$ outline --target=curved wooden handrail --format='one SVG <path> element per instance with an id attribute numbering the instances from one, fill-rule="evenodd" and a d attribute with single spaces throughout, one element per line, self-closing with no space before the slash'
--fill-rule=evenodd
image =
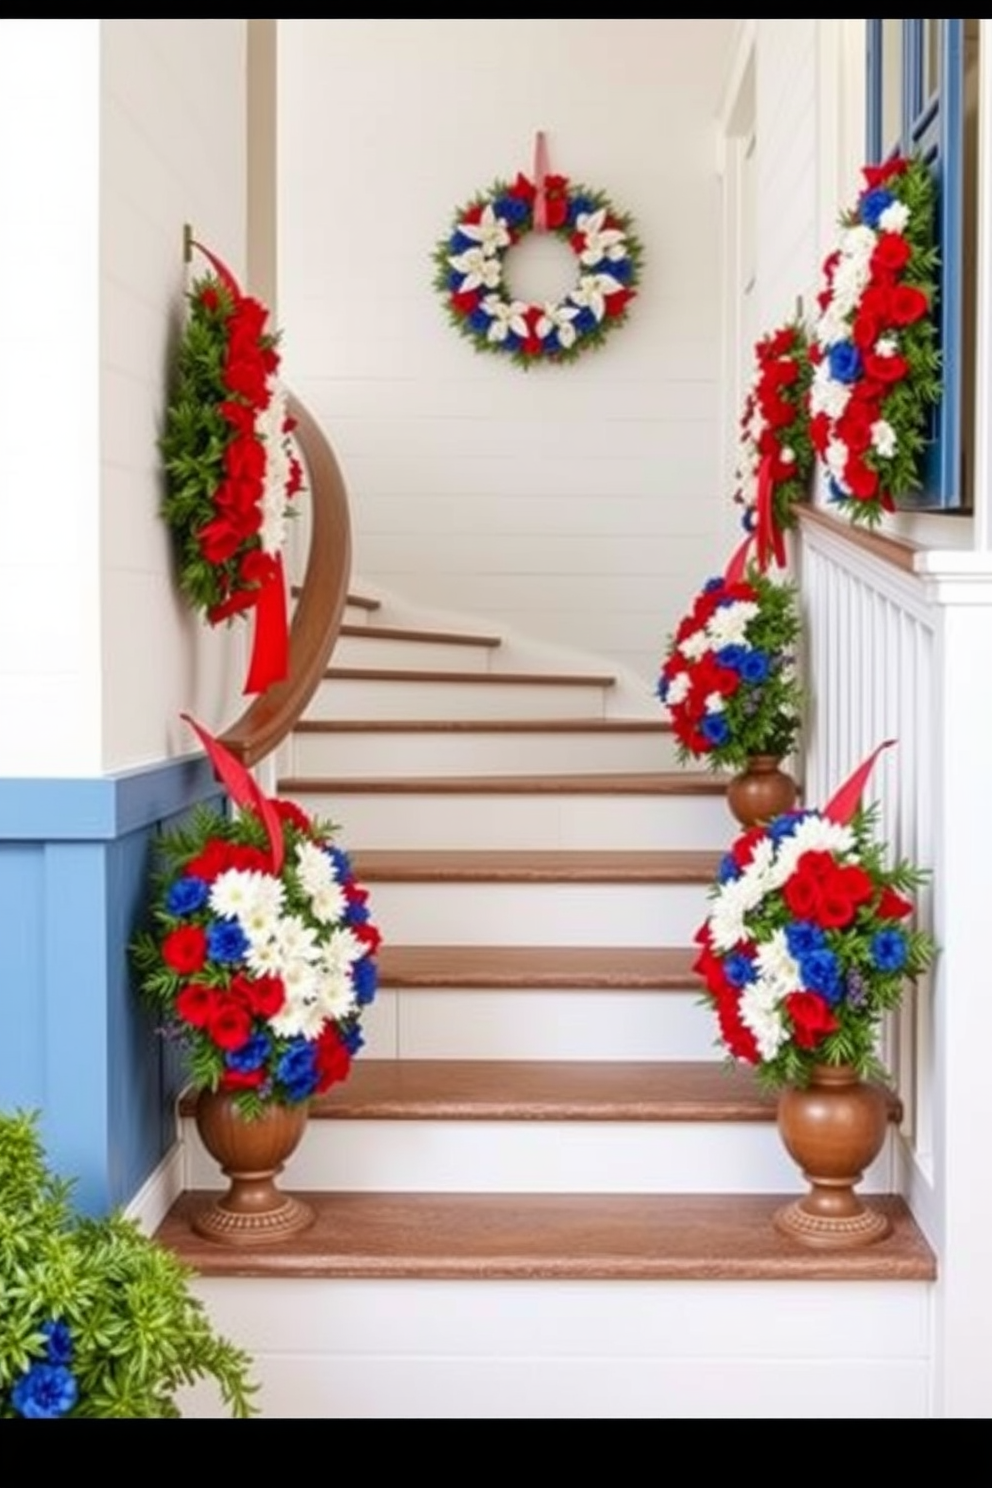
<path id="1" fill-rule="evenodd" d="M 307 567 L 290 628 L 288 676 L 254 699 L 235 723 L 221 735 L 221 743 L 249 769 L 269 755 L 285 739 L 300 718 L 321 681 L 338 636 L 350 582 L 352 555 L 350 515 L 346 484 L 330 444 L 308 409 L 291 393 L 287 397 L 288 412 L 297 421 L 294 436 L 306 467 L 311 505 L 311 527 Z"/>
<path id="2" fill-rule="evenodd" d="M 874 557 L 891 566 L 910 573 L 915 572 L 915 556 L 921 547 L 909 540 L 889 534 L 858 527 L 813 506 L 799 506 L 797 510 L 800 527 L 804 525 L 828 532 L 862 551 L 871 553 Z"/>

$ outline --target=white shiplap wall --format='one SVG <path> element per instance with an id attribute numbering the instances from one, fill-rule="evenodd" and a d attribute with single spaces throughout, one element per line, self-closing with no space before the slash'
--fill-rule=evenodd
<path id="1" fill-rule="evenodd" d="M 416 604 L 482 618 L 547 645 L 579 648 L 653 683 L 662 642 L 693 589 L 721 557 L 719 530 L 720 202 L 713 116 L 735 20 L 300 20 L 279 22 L 280 196 L 280 307 L 288 379 L 310 405 L 336 447 L 351 491 L 357 576 Z M 518 369 L 501 359 L 479 356 L 449 325 L 433 286 L 432 252 L 459 206 L 493 182 L 531 168 L 534 133 L 548 131 L 552 168 L 599 189 L 634 217 L 645 251 L 643 291 L 626 325 L 599 350 L 567 368 Z"/>

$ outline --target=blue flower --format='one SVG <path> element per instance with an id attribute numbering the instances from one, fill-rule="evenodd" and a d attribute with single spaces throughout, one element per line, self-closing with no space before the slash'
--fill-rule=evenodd
<path id="1" fill-rule="evenodd" d="M 447 276 L 447 286 L 450 293 L 459 293 L 461 290 L 461 286 L 464 281 L 464 276 L 456 270 L 452 269 Z"/>
<path id="2" fill-rule="evenodd" d="M 349 902 L 345 910 L 343 917 L 345 923 L 351 925 L 367 923 L 370 918 L 370 912 L 366 904 L 355 902 Z"/>
<path id="3" fill-rule="evenodd" d="M 324 849 L 331 861 L 336 871 L 336 875 L 339 881 L 347 881 L 353 877 L 353 871 L 351 861 L 347 853 L 342 849 L 336 846 L 329 846 Z"/>
<path id="4" fill-rule="evenodd" d="M 725 580 L 723 576 L 716 576 L 708 579 L 703 586 L 703 594 L 712 594 L 718 592 L 724 588 Z"/>
<path id="5" fill-rule="evenodd" d="M 192 876 L 186 876 L 175 881 L 169 888 L 166 900 L 166 906 L 169 913 L 175 916 L 184 916 L 195 913 L 205 905 L 209 896 L 209 888 L 205 880 Z"/>
<path id="6" fill-rule="evenodd" d="M 865 224 L 877 230 L 883 215 L 893 204 L 895 199 L 891 192 L 884 188 L 876 188 L 866 193 L 861 200 L 859 207 L 861 219 Z"/>
<path id="7" fill-rule="evenodd" d="M 47 1363 L 35 1363 L 14 1385 L 11 1398 L 13 1408 L 20 1417 L 30 1419 L 55 1419 L 66 1415 L 74 1406 L 78 1398 L 78 1385 L 72 1373 L 62 1365 Z"/>
<path id="8" fill-rule="evenodd" d="M 722 857 L 718 871 L 718 882 L 722 885 L 735 881 L 742 876 L 742 871 L 732 855 L 728 853 Z"/>
<path id="9" fill-rule="evenodd" d="M 625 285 L 630 283 L 633 277 L 634 269 L 632 261 L 627 257 L 621 260 L 604 262 L 602 272 L 608 273 L 615 279 Z"/>
<path id="10" fill-rule="evenodd" d="M 341 1040 L 344 1046 L 350 1055 L 355 1056 L 364 1045 L 365 1041 L 360 1029 L 356 1026 L 341 1035 Z"/>
<path id="11" fill-rule="evenodd" d="M 590 197 L 578 195 L 571 202 L 568 215 L 568 224 L 574 228 L 577 224 L 579 216 L 594 214 L 598 209 L 597 204 Z"/>
<path id="12" fill-rule="evenodd" d="M 452 236 L 449 243 L 449 248 L 452 256 L 459 256 L 478 247 L 478 243 L 458 230 Z"/>
<path id="13" fill-rule="evenodd" d="M 64 1321 L 50 1321 L 43 1324 L 42 1331 L 47 1341 L 46 1356 L 47 1362 L 54 1365 L 68 1366 L 73 1359 L 73 1343 L 70 1330 Z"/>
<path id="14" fill-rule="evenodd" d="M 756 513 L 754 508 L 748 508 L 743 514 L 741 520 L 741 526 L 746 533 L 751 533 L 755 531 L 757 523 L 756 520 Z"/>
<path id="15" fill-rule="evenodd" d="M 823 948 L 826 943 L 825 935 L 821 928 L 809 922 L 792 922 L 785 929 L 786 941 L 790 955 L 798 961 Z"/>
<path id="16" fill-rule="evenodd" d="M 724 714 L 714 714 L 704 718 L 701 725 L 701 734 L 712 744 L 718 747 L 728 742 L 730 735 L 730 729 Z"/>
<path id="17" fill-rule="evenodd" d="M 316 1049 L 312 1043 L 300 1039 L 295 1041 L 283 1055 L 278 1064 L 275 1077 L 282 1083 L 291 1101 L 301 1101 L 313 1094 L 318 1083 L 318 1073 L 316 1067 Z"/>
<path id="18" fill-rule="evenodd" d="M 768 680 L 772 668 L 770 656 L 762 651 L 753 650 L 746 653 L 739 672 L 744 682 L 750 685 L 757 686 Z"/>
<path id="19" fill-rule="evenodd" d="M 851 342 L 839 342 L 831 347 L 828 356 L 831 377 L 836 381 L 845 384 L 851 384 L 857 381 L 863 376 L 864 366 L 860 351 Z"/>
<path id="20" fill-rule="evenodd" d="M 593 332 L 600 326 L 595 315 L 588 307 L 582 307 L 572 323 L 573 327 L 578 335 L 585 335 Z"/>
<path id="21" fill-rule="evenodd" d="M 832 476 L 828 483 L 829 500 L 833 503 L 840 504 L 845 502 L 850 499 L 850 493 Z"/>
<path id="22" fill-rule="evenodd" d="M 893 973 L 901 971 L 905 965 L 908 957 L 908 943 L 903 932 L 895 928 L 880 931 L 873 937 L 871 949 L 872 959 L 876 967 L 882 972 Z"/>
<path id="23" fill-rule="evenodd" d="M 747 648 L 741 645 L 732 644 L 722 647 L 716 654 L 716 659 L 720 665 L 741 675 L 749 653 Z"/>
<path id="24" fill-rule="evenodd" d="M 487 335 L 491 322 L 491 318 L 489 314 L 479 306 L 475 309 L 468 318 L 468 323 L 473 331 L 481 335 Z"/>
<path id="25" fill-rule="evenodd" d="M 378 967 L 374 960 L 368 957 L 364 957 L 352 965 L 352 978 L 358 1005 L 365 1006 L 372 1002 L 376 994 L 378 983 Z"/>
<path id="26" fill-rule="evenodd" d="M 212 923 L 207 932 L 208 952 L 210 959 L 222 963 L 236 963 L 244 959 L 250 947 L 250 943 L 240 925 L 235 920 L 220 920 Z"/>
<path id="27" fill-rule="evenodd" d="M 810 813 L 804 812 L 792 812 L 783 814 L 773 819 L 766 827 L 766 833 L 776 846 L 794 835 L 799 825 Z"/>
<path id="28" fill-rule="evenodd" d="M 753 959 L 741 953 L 733 953 L 724 960 L 723 967 L 727 979 L 733 987 L 740 989 L 755 981 L 756 973 Z"/>
<path id="29" fill-rule="evenodd" d="M 655 690 L 657 696 L 662 703 L 666 703 L 671 683 L 667 677 L 660 677 L 656 685 Z"/>
<path id="30" fill-rule="evenodd" d="M 243 1073 L 251 1073 L 261 1068 L 267 1061 L 271 1048 L 270 1039 L 264 1034 L 257 1034 L 250 1039 L 240 1049 L 228 1052 L 225 1057 L 225 1063 L 228 1068 Z"/>
<path id="31" fill-rule="evenodd" d="M 494 201 L 493 205 L 496 215 L 505 219 L 510 226 L 519 227 L 527 223 L 530 217 L 530 208 L 526 201 L 519 197 L 504 195 Z"/>
<path id="32" fill-rule="evenodd" d="M 835 953 L 827 948 L 812 951 L 799 959 L 800 970 L 806 990 L 817 992 L 830 1004 L 834 1005 L 840 1001 L 843 994 L 839 964 Z"/>

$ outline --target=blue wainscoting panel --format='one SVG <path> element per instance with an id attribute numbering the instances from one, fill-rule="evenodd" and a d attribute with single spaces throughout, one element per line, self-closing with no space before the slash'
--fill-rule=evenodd
<path id="1" fill-rule="evenodd" d="M 42 1133 L 51 1167 L 75 1183 L 75 1201 L 81 1212 L 98 1214 L 129 1202 L 168 1152 L 175 1139 L 174 1113 L 181 1073 L 173 1052 L 166 1049 L 136 989 L 128 949 L 136 929 L 144 922 L 154 839 L 160 830 L 198 803 L 224 801 L 207 760 L 199 756 L 94 780 L 0 780 L 0 1108 L 40 1111 Z"/>

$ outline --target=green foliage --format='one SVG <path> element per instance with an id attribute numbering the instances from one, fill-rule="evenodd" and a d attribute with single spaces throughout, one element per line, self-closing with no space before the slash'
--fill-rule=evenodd
<path id="1" fill-rule="evenodd" d="M 51 1413 L 76 1418 L 176 1418 L 180 1413 L 174 1399 L 180 1388 L 208 1378 L 215 1382 L 232 1418 L 257 1416 L 249 1356 L 213 1330 L 204 1306 L 189 1288 L 194 1272 L 118 1212 L 102 1219 L 80 1218 L 71 1207 L 72 1184 L 49 1171 L 38 1130 L 37 1113 L 0 1114 L 0 1420 L 20 1416 L 12 1399 L 19 1380 L 46 1359 L 46 1326 L 63 1323 L 71 1338 L 70 1370 L 77 1393 L 72 1409 Z"/>

